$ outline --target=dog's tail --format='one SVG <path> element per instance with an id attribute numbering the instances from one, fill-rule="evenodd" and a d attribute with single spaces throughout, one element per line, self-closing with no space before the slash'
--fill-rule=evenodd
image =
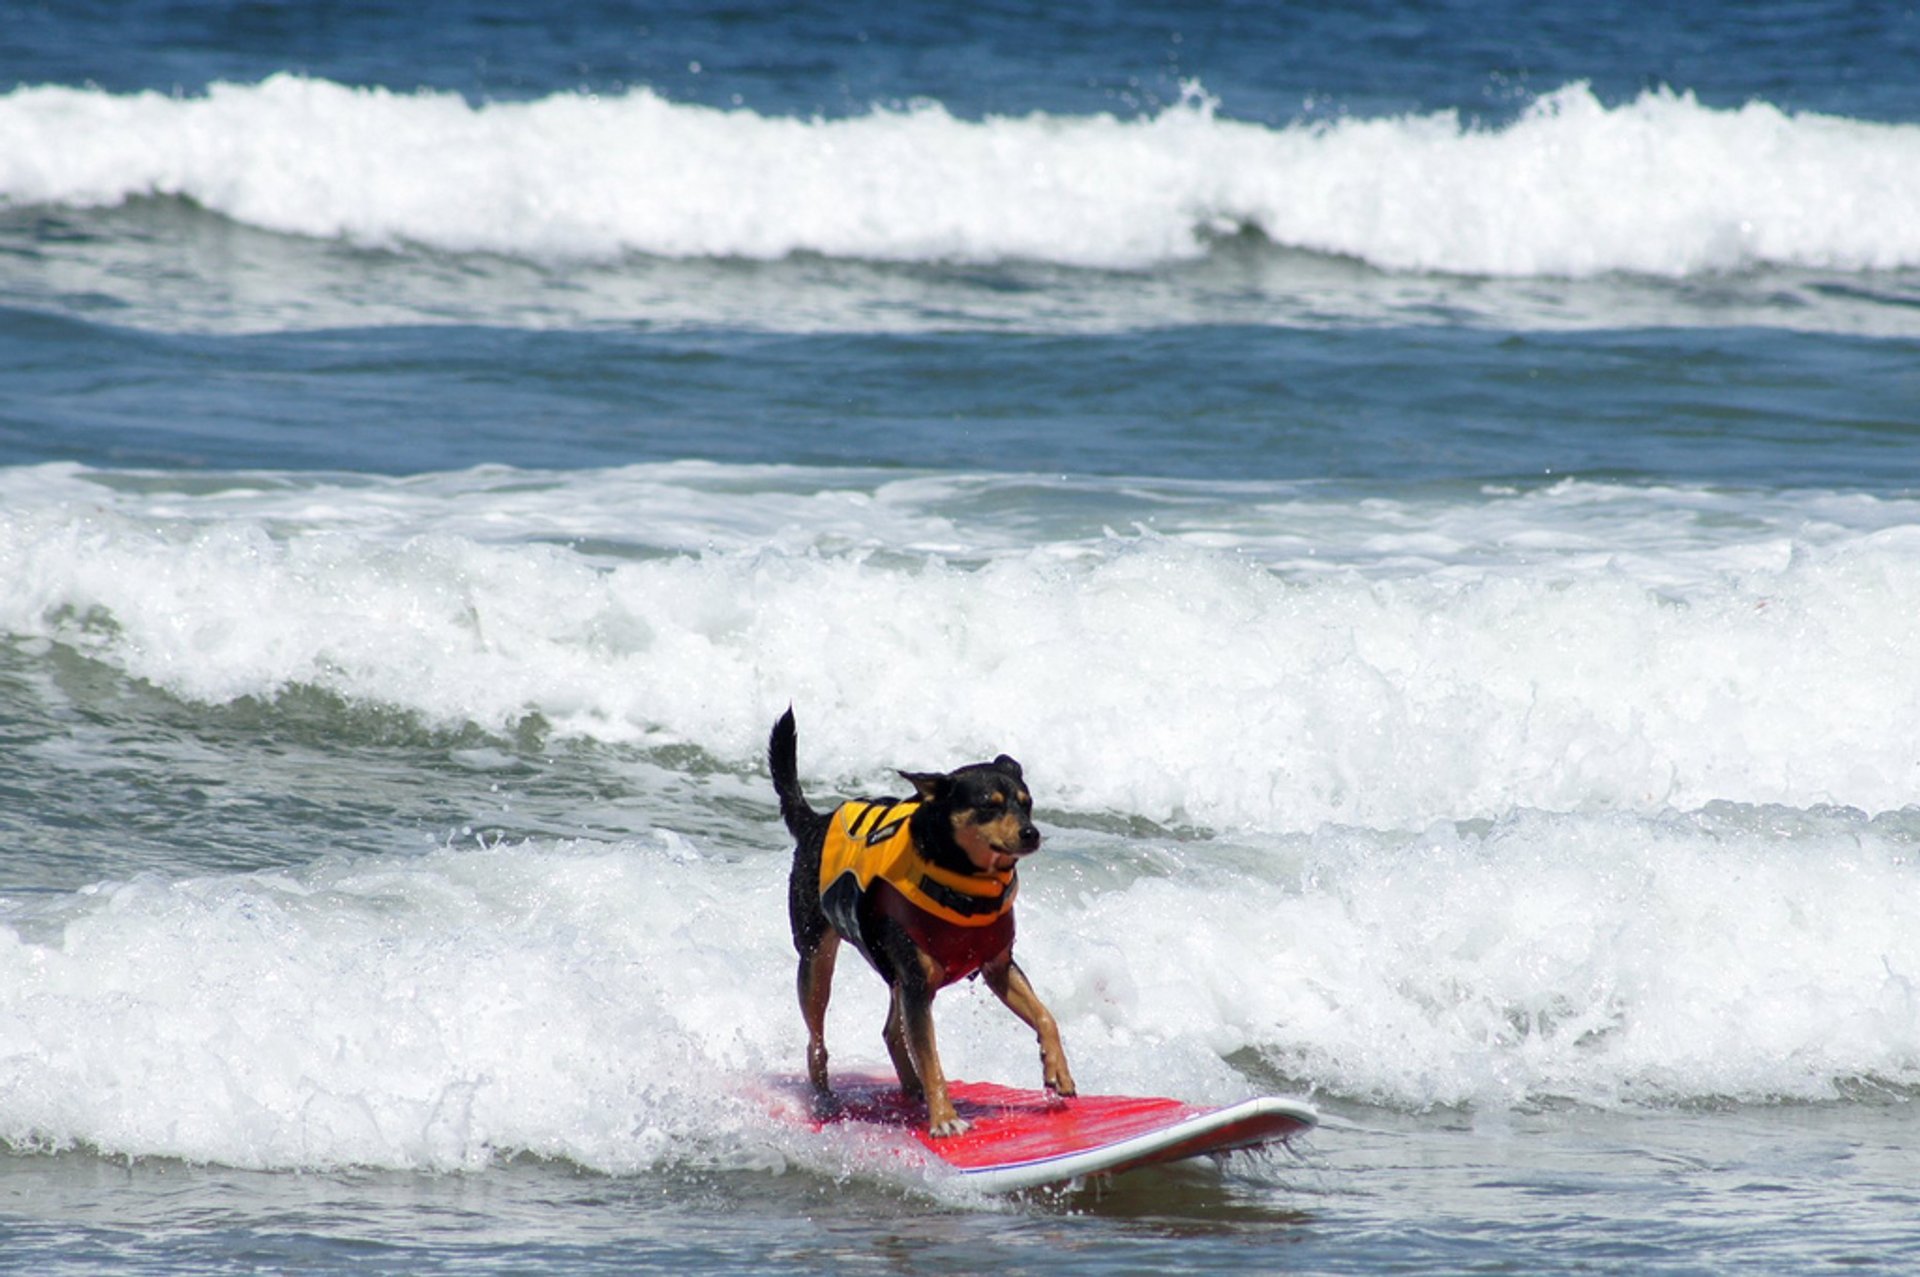
<path id="1" fill-rule="evenodd" d="M 783 818 L 790 832 L 798 839 L 819 820 L 819 815 L 808 803 L 801 789 L 797 767 L 797 736 L 793 712 L 790 706 L 774 725 L 769 738 L 768 755 L 771 774 Z"/>

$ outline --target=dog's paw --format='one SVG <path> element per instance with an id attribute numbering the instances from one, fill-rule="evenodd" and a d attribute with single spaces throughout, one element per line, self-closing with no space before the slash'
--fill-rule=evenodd
<path id="1" fill-rule="evenodd" d="M 930 1135 L 937 1139 L 954 1137 L 965 1133 L 970 1129 L 971 1123 L 957 1115 L 949 1119 L 930 1125 Z"/>
<path id="2" fill-rule="evenodd" d="M 1071 1098 L 1077 1095 L 1077 1087 L 1063 1059 L 1052 1065 L 1043 1059 L 1043 1085 L 1047 1091 L 1061 1098 Z"/>
<path id="3" fill-rule="evenodd" d="M 844 1110 L 844 1105 L 838 1096 L 829 1091 L 815 1093 L 810 1106 L 812 1117 L 817 1121 L 829 1121 L 839 1118 Z"/>

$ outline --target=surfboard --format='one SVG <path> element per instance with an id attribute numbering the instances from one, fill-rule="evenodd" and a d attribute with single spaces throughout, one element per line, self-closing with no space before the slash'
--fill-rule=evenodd
<path id="1" fill-rule="evenodd" d="M 788 1111 L 817 1130 L 849 1125 L 906 1133 L 971 1185 L 988 1192 L 1012 1192 L 1282 1141 L 1313 1128 L 1319 1119 L 1311 1105 L 1292 1099 L 1264 1095 L 1221 1107 L 1205 1107 L 1161 1097 L 1089 1096 L 1062 1099 L 1050 1093 L 986 1083 L 949 1082 L 949 1095 L 971 1129 L 960 1135 L 934 1140 L 927 1131 L 924 1103 L 905 1098 L 894 1079 L 854 1075 L 833 1080 L 839 1111 L 823 1118 L 812 1113 L 810 1088 L 804 1078 L 774 1078 L 778 1090 L 798 1103 Z"/>

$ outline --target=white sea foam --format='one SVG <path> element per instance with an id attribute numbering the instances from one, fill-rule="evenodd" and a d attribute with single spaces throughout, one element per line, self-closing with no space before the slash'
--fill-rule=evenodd
<path id="1" fill-rule="evenodd" d="M 684 841 L 666 833 L 650 846 L 509 846 L 358 865 L 324 861 L 299 874 L 124 882 L 8 911 L 0 940 L 8 991 L 0 1033 L 0 1139 L 267 1167 L 357 1165 L 459 1169 L 522 1151 L 610 1170 L 756 1155 L 748 1142 L 716 1143 L 717 1133 L 740 1128 L 739 1099 L 714 1086 L 714 1066 L 761 1067 L 750 1046 L 765 991 L 788 983 L 780 877 L 717 863 L 699 867 Z"/>
<path id="2" fill-rule="evenodd" d="M 66 642 L 173 694 L 218 704 L 306 685 L 443 723 L 507 731 L 532 715 L 565 737 L 699 747 L 715 757 L 754 767 L 772 715 L 795 702 L 815 774 L 858 779 L 1006 748 L 1036 770 L 1055 808 L 1232 829 L 1409 828 L 1524 809 L 1662 811 L 1724 800 L 1891 811 L 1913 803 L 1920 686 L 1920 511 L 1904 498 L 1567 486 L 1419 502 L 1328 500 L 1313 486 L 1093 485 L 1079 494 L 1141 518 L 1124 532 L 1089 525 L 1082 500 L 1069 521 L 1012 526 L 993 510 L 997 486 L 1042 480 L 896 479 L 783 469 L 668 466 L 533 479 L 498 471 L 335 486 L 268 476 L 202 495 L 58 466 L 7 472 L 0 515 L 0 633 Z"/>
<path id="3" fill-rule="evenodd" d="M 815 797 L 895 788 L 892 766 L 939 766 L 1005 748 L 1023 759 L 1041 797 L 1048 847 L 1023 875 L 1020 956 L 1063 1024 L 1083 1087 L 1223 1100 L 1245 1090 L 1251 1061 L 1334 1095 L 1404 1106 L 1822 1099 L 1860 1087 L 1920 1088 L 1920 810 L 1913 807 L 1920 695 L 1920 511 L 1909 498 L 1590 485 L 1352 503 L 1317 485 L 1086 483 L 1055 503 L 1006 499 L 1045 480 L 686 465 L 564 475 L 491 470 L 393 480 L 101 473 L 64 465 L 0 472 L 0 635 L 24 647 L 58 641 L 182 697 L 220 704 L 304 684 L 440 722 L 506 729 L 532 713 L 578 739 L 696 745 L 750 783 L 774 712 L 798 704 L 803 768 Z M 522 1151 L 601 1169 L 787 1166 L 898 1176 L 894 1153 L 790 1138 L 751 1093 L 751 1078 L 796 1069 L 802 1046 L 784 912 L 783 838 L 772 811 L 723 802 L 693 818 L 663 804 L 646 835 L 609 843 L 557 840 L 307 862 L 280 872 L 107 882 L 81 892 L 0 902 L 0 1140 L 256 1166 L 474 1167 Z M 1032 1082 L 1032 1039 L 976 984 L 941 995 L 942 1051 L 956 1076 Z M 881 987 L 845 963 L 829 1031 L 841 1066 L 878 1065 Z"/>
<path id="4" fill-rule="evenodd" d="M 1252 230 L 1283 246 L 1350 257 L 1390 270 L 1528 277 L 1584 277 L 1616 271 L 1679 277 L 1768 265 L 1868 272 L 1920 266 L 1920 127 L 1784 112 L 1763 102 L 1722 110 L 1667 90 L 1608 106 L 1579 83 L 1545 96 L 1505 127 L 1476 128 L 1449 114 L 1266 126 L 1234 120 L 1196 87 L 1186 101 L 1148 118 L 1031 116 L 966 121 L 931 103 L 834 120 L 786 118 L 676 104 L 642 88 L 614 97 L 567 94 L 524 103 L 470 104 L 455 94 L 394 93 L 281 74 L 257 84 L 216 84 L 196 96 L 116 95 L 89 89 L 26 86 L 0 97 L 0 201 L 101 207 L 144 196 L 179 196 L 253 227 L 377 246 L 579 261 L 629 255 L 769 259 L 802 253 L 895 262 L 1031 260 L 1080 267 L 1133 269 L 1202 256 L 1213 237 Z"/>
<path id="5" fill-rule="evenodd" d="M 1131 1052 L 1142 1040 L 1169 1045 L 1180 1084 L 1202 1089 L 1207 1063 L 1248 1048 L 1285 1073 L 1342 1093 L 1407 1105 L 1460 1103 L 1498 1106 L 1556 1098 L 1603 1104 L 1701 1099 L 1829 1099 L 1856 1081 L 1910 1087 L 1920 1080 L 1920 951 L 1913 814 L 1870 822 L 1857 815 L 1722 806 L 1690 817 L 1569 816 L 1526 812 L 1483 826 L 1438 825 L 1422 835 L 1386 837 L 1332 829 L 1264 852 L 1210 842 L 1167 847 L 1157 875 L 1079 895 L 1077 906 L 1023 931 L 1024 964 L 1061 984 L 1066 1017 L 1082 1047 L 1117 1070 L 1124 1089 L 1155 1085 L 1158 1066 Z"/>
<path id="6" fill-rule="evenodd" d="M 775 1120 L 754 1079 L 798 1068 L 803 1036 L 793 1000 L 780 840 L 764 823 L 699 843 L 665 829 L 638 841 L 465 847 L 252 875 L 108 883 L 69 896 L 0 903 L 0 1141 L 262 1167 L 474 1168 L 524 1151 L 603 1170 L 807 1165 L 832 1174 L 914 1175 L 892 1150 L 800 1140 Z M 1092 1093 L 1170 1093 L 1224 1102 L 1250 1085 L 1225 1060 L 1254 1058 L 1326 1093 L 1408 1107 L 1830 1098 L 1851 1085 L 1920 1086 L 1920 922 L 1912 819 L 1725 807 L 1690 817 L 1516 815 L 1498 822 L 1389 837 L 1333 828 L 1311 837 L 1187 842 L 1064 831 L 1023 873 L 1020 958 L 1061 1020 L 1079 1083 Z M 941 995 L 942 1054 L 955 1076 L 1035 1084 L 1031 1036 L 971 982 Z M 828 1031 L 838 1068 L 876 1069 L 883 986 L 857 962 L 843 963 Z"/>

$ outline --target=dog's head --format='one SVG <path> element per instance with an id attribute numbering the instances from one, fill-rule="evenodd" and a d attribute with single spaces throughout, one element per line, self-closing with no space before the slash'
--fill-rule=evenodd
<path id="1" fill-rule="evenodd" d="M 949 773 L 899 773 L 914 786 L 921 800 L 944 817 L 956 846 L 976 870 L 1004 872 L 1038 848 L 1042 837 L 1032 821 L 1032 799 L 1018 762 L 1003 753 L 990 763 L 971 764 Z"/>

